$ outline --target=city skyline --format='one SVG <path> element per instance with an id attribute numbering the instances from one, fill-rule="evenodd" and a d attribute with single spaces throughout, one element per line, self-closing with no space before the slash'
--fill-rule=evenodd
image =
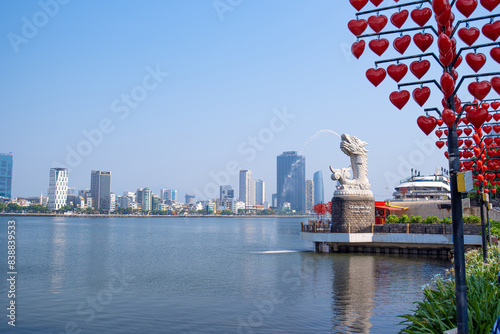
<path id="1" fill-rule="evenodd" d="M 247 169 L 266 182 L 268 199 L 276 187 L 274 158 L 281 152 L 295 150 L 308 159 L 307 179 L 311 178 L 311 172 L 321 170 L 325 178 L 324 186 L 325 202 L 333 193 L 336 184 L 329 179 L 329 164 L 335 168 L 347 165 L 349 159 L 338 151 L 339 137 L 327 130 L 354 135 L 367 142 L 369 166 L 368 175 L 376 199 L 383 199 L 414 167 L 428 175 L 438 166 L 448 166 L 442 150 L 437 149 L 433 135 L 425 136 L 415 123 L 422 109 L 411 100 L 403 111 L 397 111 L 382 91 L 394 91 L 394 83 L 387 79 L 376 89 L 365 77 L 366 69 L 373 66 L 373 58 L 363 54 L 358 61 L 351 55 L 350 46 L 356 40 L 346 27 L 346 20 L 332 20 L 332 15 L 355 18 L 355 11 L 350 4 L 319 0 L 313 5 L 296 0 L 243 3 L 220 17 L 210 1 L 190 3 L 174 1 L 128 2 L 118 6 L 114 3 L 72 2 L 59 6 L 57 13 L 28 37 L 24 36 L 26 22 L 33 24 L 35 14 L 44 13 L 38 2 L 3 2 L 0 6 L 0 33 L 7 38 L 0 39 L 0 69 L 6 79 L 0 83 L 0 108 L 3 112 L 2 133 L 7 140 L 0 145 L 0 152 L 14 152 L 13 196 L 30 196 L 47 191 L 46 173 L 52 167 L 68 167 L 72 187 L 79 189 L 87 187 L 89 170 L 113 170 L 113 190 L 117 193 L 147 185 L 152 189 L 176 188 L 181 193 L 193 193 L 199 198 L 217 198 L 220 184 L 237 185 L 239 169 Z M 441 106 L 439 95 L 433 93 L 425 106 Z M 460 90 L 463 102 L 471 98 L 464 84 Z M 8 36 L 21 36 L 23 43 L 13 44 Z M 168 138 L 166 155 L 157 144 Z M 397 56 L 398 52 L 389 47 L 386 57 Z M 495 63 L 487 61 L 484 70 L 495 69 Z M 35 149 L 34 144 L 40 137 L 46 144 Z M 461 66 L 461 74 L 473 73 L 465 66 Z M 426 78 L 440 70 L 432 66 Z M 418 49 L 411 43 L 409 51 Z M 478 41 L 488 41 L 483 35 Z"/>

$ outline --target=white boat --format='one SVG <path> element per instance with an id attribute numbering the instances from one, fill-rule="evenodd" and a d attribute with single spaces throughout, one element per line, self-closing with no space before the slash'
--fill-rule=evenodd
<path id="1" fill-rule="evenodd" d="M 448 200 L 451 198 L 450 189 L 450 181 L 449 177 L 445 175 L 447 171 L 436 169 L 435 175 L 421 176 L 412 170 L 412 175 L 406 179 L 401 180 L 400 185 L 396 186 L 393 195 L 395 200 Z"/>

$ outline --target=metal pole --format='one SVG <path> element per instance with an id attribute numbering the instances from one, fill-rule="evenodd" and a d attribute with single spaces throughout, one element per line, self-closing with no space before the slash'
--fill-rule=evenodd
<path id="1" fill-rule="evenodd" d="M 487 217 L 488 229 L 488 245 L 491 246 L 492 239 L 491 238 L 491 225 L 489 213 L 489 202 L 486 208 Z"/>
<path id="2" fill-rule="evenodd" d="M 483 262 L 486 263 L 488 262 L 487 257 L 487 245 L 486 227 L 484 209 L 485 202 L 484 201 L 484 194 L 485 196 L 483 185 L 481 181 L 479 185 L 480 205 L 481 226 L 482 232 L 482 244 L 483 258 Z"/>
<path id="3" fill-rule="evenodd" d="M 455 285 L 456 293 L 457 325 L 458 334 L 468 334 L 467 298 L 466 284 L 465 265 L 464 246 L 463 227 L 462 206 L 461 195 L 458 190 L 457 183 L 457 173 L 460 169 L 460 163 L 457 130 L 457 122 L 449 129 L 448 143 L 450 178 L 451 199 L 454 254 Z M 454 110 L 454 93 L 447 100 L 448 108 Z"/>

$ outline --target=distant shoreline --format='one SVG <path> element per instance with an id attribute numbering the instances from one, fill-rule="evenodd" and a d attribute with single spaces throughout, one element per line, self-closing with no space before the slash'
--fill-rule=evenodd
<path id="1" fill-rule="evenodd" d="M 73 214 L 69 215 L 49 213 L 50 214 L 36 213 L 0 213 L 0 217 L 53 217 L 62 218 L 66 217 L 71 218 L 75 217 L 96 218 L 308 218 L 316 216 L 314 215 L 125 215 L 113 214 L 109 215 L 103 214 Z"/>

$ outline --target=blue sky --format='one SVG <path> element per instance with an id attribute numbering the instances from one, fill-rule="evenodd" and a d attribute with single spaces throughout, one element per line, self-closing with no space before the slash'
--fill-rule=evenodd
<path id="1" fill-rule="evenodd" d="M 317 0 L 311 1 L 288 0 L 222 1 L 232 10 L 217 12 L 213 0 L 130 1 L 43 1 L 0 2 L 0 85 L 1 135 L 0 152 L 14 152 L 13 196 L 31 196 L 47 192 L 49 168 L 70 166 L 70 186 L 79 189 L 90 187 L 90 170 L 108 170 L 112 172 L 112 191 L 118 194 L 147 186 L 158 194 L 160 188 L 177 188 L 182 199 L 186 192 L 195 193 L 199 200 L 214 195 L 215 185 L 228 183 L 238 189 L 237 169 L 251 169 L 254 177 L 265 181 L 269 200 L 276 187 L 276 156 L 284 151 L 295 150 L 306 156 L 306 178 L 311 179 L 315 171 L 323 170 L 326 198 L 330 198 L 334 188 L 328 165 L 338 168 L 349 166 L 349 160 L 339 149 L 339 138 L 323 129 L 357 136 L 368 143 L 369 177 L 376 199 L 384 199 L 401 178 L 408 176 L 411 167 L 431 174 L 437 166 L 448 166 L 442 151 L 435 148 L 435 135 L 426 136 L 416 125 L 416 118 L 424 113 L 412 99 L 401 112 L 392 105 L 387 96 L 398 87 L 388 76 L 377 89 L 365 79 L 365 72 L 379 57 L 367 49 L 358 61 L 350 53 L 350 45 L 356 40 L 347 28 L 347 22 L 354 17 L 355 9 L 346 1 Z M 431 98 L 425 107 L 440 105 L 441 94 L 432 86 Z M 433 62 L 424 80 L 440 74 Z M 464 62 L 458 69 L 461 75 L 473 73 Z M 390 47 L 383 57 L 395 57 L 400 55 Z M 484 68 L 498 70 L 498 65 L 489 60 Z M 414 54 L 419 51 L 412 42 L 406 54 Z M 464 85 L 462 101 L 471 98 Z M 409 73 L 403 81 L 417 80 Z M 42 14 L 45 5 L 50 15 Z M 415 25 L 409 20 L 404 27 Z"/>

